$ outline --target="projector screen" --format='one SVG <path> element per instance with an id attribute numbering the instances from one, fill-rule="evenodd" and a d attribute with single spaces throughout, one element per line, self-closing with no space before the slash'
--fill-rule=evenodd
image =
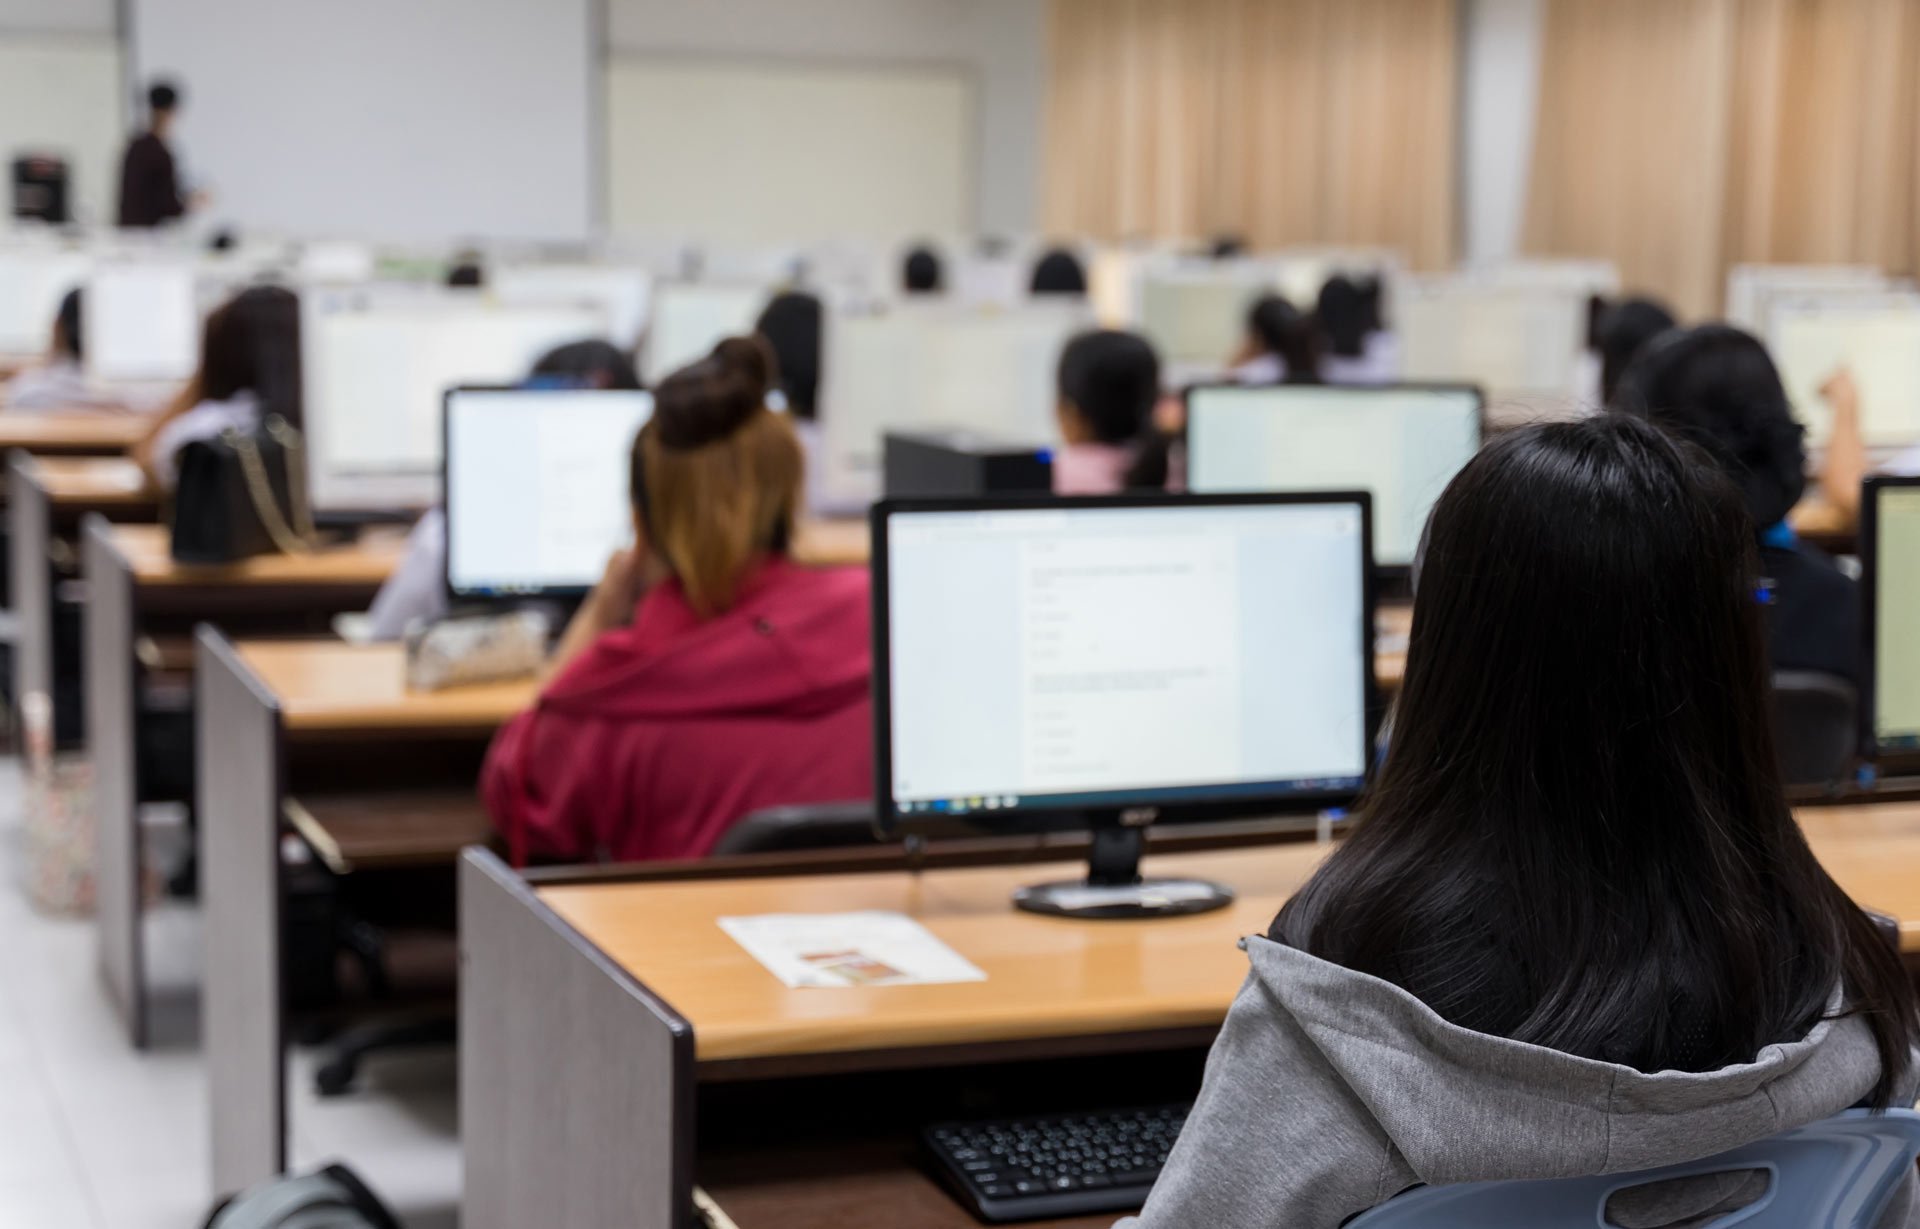
<path id="1" fill-rule="evenodd" d="M 185 87 L 177 141 L 188 182 L 213 192 L 211 215 L 243 227 L 289 233 L 445 242 L 466 238 L 584 239 L 591 228 L 600 69 L 590 0 L 335 0 L 322 4 L 264 3 L 259 0 L 129 0 L 129 46 L 135 78 L 172 77 Z"/>

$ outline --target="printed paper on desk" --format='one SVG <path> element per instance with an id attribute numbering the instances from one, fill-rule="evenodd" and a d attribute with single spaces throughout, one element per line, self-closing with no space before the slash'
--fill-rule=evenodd
<path id="1" fill-rule="evenodd" d="M 984 981 L 987 975 L 911 918 L 895 912 L 871 911 L 834 914 L 780 914 L 720 918 L 720 927 L 788 987 L 840 988 L 881 985 L 916 985 Z"/>

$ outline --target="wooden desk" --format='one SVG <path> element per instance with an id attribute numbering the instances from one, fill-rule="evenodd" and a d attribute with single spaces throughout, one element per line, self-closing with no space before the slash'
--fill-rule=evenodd
<path id="1" fill-rule="evenodd" d="M 151 1023 L 144 969 L 142 859 L 138 811 L 150 795 L 141 777 L 138 741 L 142 678 L 135 645 L 144 638 L 186 635 L 203 619 L 255 634 L 324 633 L 333 614 L 364 609 L 403 555 L 404 538 L 394 533 L 304 556 L 265 556 L 222 567 L 182 567 L 169 560 L 166 530 L 157 525 L 116 525 L 94 514 L 84 520 L 81 563 L 86 587 L 82 665 L 86 702 L 86 743 L 93 762 L 99 838 L 96 850 L 97 919 L 103 977 L 137 1047 L 149 1044 Z"/>
<path id="2" fill-rule="evenodd" d="M 813 566 L 865 566 L 869 563 L 871 542 L 869 524 L 862 518 L 805 519 L 799 526 L 793 554 L 796 561 Z"/>
<path id="3" fill-rule="evenodd" d="M 128 452 L 150 431 L 153 419 L 137 412 L 83 409 L 39 411 L 0 410 L 0 451 L 19 449 L 42 455 L 120 455 Z"/>
<path id="4" fill-rule="evenodd" d="M 337 641 L 292 640 L 244 642 L 235 647 L 240 659 L 264 688 L 278 698 L 282 723 L 290 736 L 317 736 L 334 733 L 362 736 L 381 732 L 438 735 L 476 732 L 489 734 L 535 700 L 538 688 L 532 678 L 427 692 L 410 691 L 405 685 L 405 650 L 398 644 L 352 645 Z"/>
<path id="5" fill-rule="evenodd" d="M 138 521 L 154 518 L 159 507 L 142 471 L 130 459 L 113 457 L 47 457 L 16 450 L 7 456 L 8 576 L 12 605 L 17 617 L 13 703 L 34 692 L 52 697 L 77 691 L 77 679 L 56 677 L 54 633 L 56 585 L 78 574 L 74 537 L 80 520 L 94 512 L 116 521 Z"/>
<path id="6" fill-rule="evenodd" d="M 567 1206 L 572 1226 L 667 1226 L 687 1184 L 704 1181 L 744 1229 L 902 1224 L 960 1228 L 970 1222 L 914 1165 L 906 1139 L 811 1158 L 803 1137 L 744 1159 L 695 1141 L 691 1118 L 696 1097 L 804 1078 L 816 1081 L 815 1100 L 833 1097 L 834 1082 L 890 1071 L 907 1080 L 947 1065 L 974 1067 L 1016 1059 L 1061 1063 L 1086 1054 L 1132 1055 L 1206 1043 L 1239 989 L 1247 967 L 1235 940 L 1264 929 L 1329 847 L 1296 845 L 1151 857 L 1152 872 L 1194 874 L 1230 883 L 1241 895 L 1231 909 L 1197 917 L 1140 923 L 1080 922 L 1017 913 L 1007 899 L 1016 886 L 1079 872 L 1074 864 L 747 881 L 528 883 L 486 852 L 469 851 L 462 866 L 462 1096 L 467 1187 L 462 1225 L 486 1229 L 533 1223 L 541 1206 Z M 988 974 L 986 982 L 944 986 L 789 991 L 718 930 L 720 916 L 864 909 L 893 909 L 913 916 Z M 1900 917 L 1903 951 L 1920 954 L 1920 804 L 1894 803 L 1802 811 L 1800 819 L 1818 858 L 1860 904 Z M 1059 1228 L 1112 1223 L 1110 1218 L 1053 1223 Z M 705 1117 L 701 1140 L 727 1126 Z"/>

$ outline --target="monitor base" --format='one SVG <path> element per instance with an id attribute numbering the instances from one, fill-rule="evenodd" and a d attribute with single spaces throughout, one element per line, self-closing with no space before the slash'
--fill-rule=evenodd
<path id="1" fill-rule="evenodd" d="M 1190 915 L 1214 911 L 1230 905 L 1236 897 L 1230 887 L 1202 880 L 1182 879 L 1142 879 L 1129 884 L 1100 884 L 1085 880 L 1040 884 L 1018 889 L 1012 897 L 1017 908 L 1034 913 L 1092 920 L 1136 919 Z"/>

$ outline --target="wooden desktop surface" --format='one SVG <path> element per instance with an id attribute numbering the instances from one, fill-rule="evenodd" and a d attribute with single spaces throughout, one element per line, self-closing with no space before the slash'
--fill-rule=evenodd
<path id="1" fill-rule="evenodd" d="M 31 452 L 107 455 L 129 452 L 151 429 L 152 419 L 136 412 L 75 409 L 42 411 L 0 410 L 0 450 L 21 449 Z"/>
<path id="2" fill-rule="evenodd" d="M 126 560 L 137 586 L 156 588 L 183 588 L 217 586 L 236 589 L 293 586 L 378 587 L 397 567 L 405 551 L 405 533 L 396 531 L 369 533 L 356 542 L 329 546 L 307 555 L 268 554 L 227 565 L 195 566 L 176 564 L 170 556 L 169 529 L 159 525 L 117 525 L 110 528 L 114 546 Z"/>
<path id="3" fill-rule="evenodd" d="M 806 519 L 800 522 L 792 554 L 796 561 L 812 566 L 866 566 L 870 557 L 870 528 L 865 518 Z"/>
<path id="4" fill-rule="evenodd" d="M 243 661 L 279 700 L 284 724 L 290 735 L 338 732 L 373 733 L 386 730 L 419 733 L 462 733 L 494 729 L 531 703 L 538 691 L 533 679 L 455 687 L 433 692 L 412 691 L 406 687 L 404 650 L 399 644 L 355 645 L 333 640 L 247 641 L 236 646 Z"/>
<path id="5" fill-rule="evenodd" d="M 84 508 L 104 510 L 151 507 L 158 503 L 159 496 L 142 468 L 128 457 L 35 457 L 33 464 L 35 479 L 55 508 Z"/>
<path id="6" fill-rule="evenodd" d="M 1309 844 L 1151 857 L 1145 869 L 1156 876 L 1191 875 L 1227 883 L 1239 894 L 1234 906 L 1211 914 L 1139 923 L 1075 921 L 1018 913 L 1008 898 L 1021 885 L 1082 875 L 1084 867 L 1068 864 L 749 880 L 549 886 L 539 896 L 578 931 L 693 1022 L 700 1061 L 707 1063 L 1216 1028 L 1247 970 L 1236 940 L 1266 930 L 1282 903 L 1309 876 L 1330 847 Z M 839 912 L 866 909 L 906 912 L 988 974 L 985 983 L 790 991 L 717 926 L 717 918 L 739 915 Z M 1920 804 L 1885 804 L 1803 810 L 1802 824 L 1825 867 L 1859 904 L 1900 918 L 1903 951 L 1920 953 Z"/>

